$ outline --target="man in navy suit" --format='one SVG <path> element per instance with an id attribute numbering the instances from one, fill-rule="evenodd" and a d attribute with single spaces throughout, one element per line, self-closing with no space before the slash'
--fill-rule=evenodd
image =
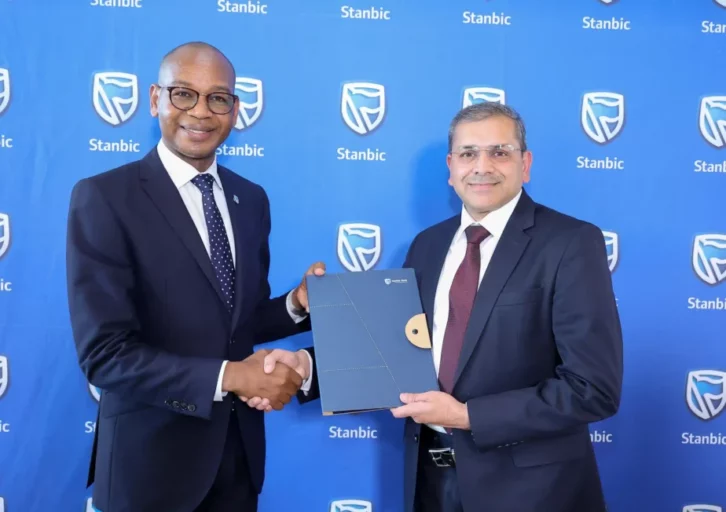
<path id="1" fill-rule="evenodd" d="M 449 182 L 463 202 L 461 213 L 416 235 L 403 266 L 415 269 L 432 338 L 434 360 L 442 391 L 401 395 L 403 405 L 393 410 L 394 417 L 405 418 L 405 512 L 601 512 L 607 510 L 587 424 L 613 416 L 619 408 L 623 368 L 621 326 L 612 287 L 603 235 L 597 227 L 535 203 L 522 187 L 530 179 L 531 153 L 527 150 L 524 123 L 513 109 L 492 102 L 466 107 L 452 121 L 449 133 Z"/>
<path id="2" fill-rule="evenodd" d="M 239 100 L 234 94 L 235 70 L 219 50 L 203 43 L 188 43 L 173 50 L 162 60 L 158 83 L 150 87 L 151 114 L 159 119 L 162 141 L 142 159 L 78 182 L 73 190 L 69 215 L 67 247 L 67 271 L 70 314 L 80 366 L 91 384 L 103 389 L 88 484 L 95 481 L 92 501 L 101 512 L 194 511 L 254 511 L 263 485 L 265 461 L 264 413 L 239 402 L 258 395 L 278 411 L 295 396 L 302 402 L 316 399 L 312 350 L 295 352 L 277 351 L 283 363 L 267 374 L 262 368 L 267 349 L 253 353 L 254 344 L 280 339 L 309 329 L 305 281 L 288 293 L 273 299 L 268 285 L 270 208 L 265 190 L 216 163 L 215 151 L 227 137 L 237 118 Z M 317 262 L 306 273 L 323 274 L 325 265 Z"/>

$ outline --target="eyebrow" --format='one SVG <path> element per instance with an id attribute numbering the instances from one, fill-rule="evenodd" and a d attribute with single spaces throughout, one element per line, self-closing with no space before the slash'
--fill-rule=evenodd
<path id="1" fill-rule="evenodd" d="M 193 88 L 193 84 L 182 80 L 174 80 L 171 85 L 177 85 L 186 87 Z M 221 90 L 228 93 L 233 93 L 226 85 L 215 85 L 211 88 L 215 91 L 219 91 Z"/>

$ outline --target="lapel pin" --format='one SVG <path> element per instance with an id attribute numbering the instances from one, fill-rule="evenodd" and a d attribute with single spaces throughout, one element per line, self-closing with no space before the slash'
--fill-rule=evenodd
<path id="1" fill-rule="evenodd" d="M 237 196 L 238 195 L 233 195 L 233 201 L 237 204 L 239 204 L 239 200 Z"/>

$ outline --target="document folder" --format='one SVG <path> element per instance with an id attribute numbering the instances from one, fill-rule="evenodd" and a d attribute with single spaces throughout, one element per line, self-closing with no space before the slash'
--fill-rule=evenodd
<path id="1" fill-rule="evenodd" d="M 414 271 L 409 268 L 307 276 L 307 286 L 318 382 L 320 390 L 323 414 L 328 415 L 386 409 L 401 406 L 400 393 L 419 393 L 439 389 L 433 361 L 431 341 Z"/>

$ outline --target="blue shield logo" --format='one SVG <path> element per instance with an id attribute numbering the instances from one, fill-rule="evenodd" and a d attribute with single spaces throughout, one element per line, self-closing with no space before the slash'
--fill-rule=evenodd
<path id="1" fill-rule="evenodd" d="M 725 390 L 726 376 L 726 372 L 715 370 L 699 370 L 689 372 L 687 379 L 686 399 L 688 407 L 693 414 L 699 418 L 705 421 L 711 420 L 717 417 L 723 410 L 726 405 L 726 394 Z"/>
<path id="2" fill-rule="evenodd" d="M 504 105 L 505 103 L 505 91 L 502 89 L 487 87 L 471 87 L 464 90 L 462 108 L 464 108 L 476 104 L 488 102 L 498 103 Z"/>
<path id="3" fill-rule="evenodd" d="M 263 84 L 261 80 L 252 78 L 242 77 L 237 77 L 235 84 L 235 92 L 239 97 L 239 109 L 235 127 L 236 130 L 243 130 L 253 125 L 259 118 L 263 110 L 264 101 L 263 92 Z"/>
<path id="4" fill-rule="evenodd" d="M 723 148 L 726 143 L 726 96 L 709 96 L 702 98 L 699 115 L 699 128 L 702 135 L 707 142 L 716 148 Z"/>
<path id="5" fill-rule="evenodd" d="M 347 499 L 349 500 L 336 500 L 331 503 L 330 512 L 374 512 L 371 501 Z"/>
<path id="6" fill-rule="evenodd" d="M 139 93 L 138 88 L 138 80 L 136 75 L 122 72 L 102 72 L 94 74 L 93 85 L 93 104 L 96 112 L 104 121 L 113 126 L 118 126 L 130 119 L 137 109 Z"/>
<path id="7" fill-rule="evenodd" d="M 713 505 L 699 504 L 697 505 L 688 505 L 684 506 L 682 512 L 723 512 L 722 507 Z"/>
<path id="8" fill-rule="evenodd" d="M 726 235 L 722 234 L 704 234 L 698 235 L 694 238 L 692 257 L 692 263 L 693 269 L 699 278 L 708 285 L 715 285 L 721 283 L 726 279 Z"/>
<path id="9" fill-rule="evenodd" d="M 385 90 L 384 85 L 366 82 L 350 82 L 343 85 L 341 100 L 341 111 L 344 122 L 351 130 L 360 135 L 367 135 L 379 127 L 384 118 L 386 109 Z"/>
<path id="10" fill-rule="evenodd" d="M 10 220 L 9 215 L 0 213 L 0 258 L 2 258 L 9 248 L 11 239 Z"/>
<path id="11" fill-rule="evenodd" d="M 611 273 L 615 270 L 619 260 L 619 237 L 617 233 L 608 231 L 602 231 L 605 241 L 608 265 Z"/>
<path id="12" fill-rule="evenodd" d="M 6 356 L 0 355 L 0 398 L 2 398 L 6 391 L 8 387 L 9 381 L 9 365 L 8 360 Z"/>
<path id="13" fill-rule="evenodd" d="M 341 224 L 338 231 L 337 254 L 340 262 L 346 269 L 352 272 L 369 270 L 375 266 L 379 259 L 381 254 L 381 230 L 379 226 L 371 224 L 357 223 Z"/>
<path id="14" fill-rule="evenodd" d="M 619 135 L 623 127 L 625 118 L 625 100 L 622 94 L 607 92 L 591 92 L 584 94 L 581 109 L 581 124 L 586 134 L 594 141 L 600 144 L 609 143 Z"/>
<path id="15" fill-rule="evenodd" d="M 0 68 L 0 115 L 6 109 L 9 103 L 10 99 L 10 78 L 8 69 Z"/>

